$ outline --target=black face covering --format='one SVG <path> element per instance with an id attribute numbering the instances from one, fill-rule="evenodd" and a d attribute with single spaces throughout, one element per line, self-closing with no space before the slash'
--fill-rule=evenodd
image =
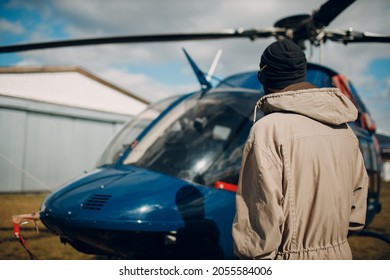
<path id="1" fill-rule="evenodd" d="M 258 73 L 258 80 L 266 87 L 277 89 L 282 89 L 292 84 L 305 81 L 306 77 L 306 58 L 304 53 L 299 46 L 290 40 L 284 39 L 283 40 L 277 41 L 268 46 L 265 50 L 261 58 L 260 65 L 260 70 Z"/>

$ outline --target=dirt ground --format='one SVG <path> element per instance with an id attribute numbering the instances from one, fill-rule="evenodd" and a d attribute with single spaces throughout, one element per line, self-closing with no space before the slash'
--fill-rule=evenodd
<path id="1" fill-rule="evenodd" d="M 5 195 L 0 195 L 0 260 L 17 260 L 30 259 L 29 256 L 14 236 L 11 218 L 11 215 L 31 213 L 39 210 L 39 208 L 46 194 L 7 194 Z M 97 259 L 92 255 L 88 255 L 80 253 L 68 245 L 61 244 L 58 237 L 52 234 L 40 223 L 38 223 L 39 233 L 35 232 L 35 227 L 33 223 L 21 226 L 22 235 L 26 239 L 31 250 L 39 259 L 46 260 L 74 260 Z M 390 260 L 390 244 L 385 242 L 380 239 L 366 236 L 354 236 L 349 239 L 354 258 L 358 260 Z M 382 207 L 382 211 L 375 217 L 368 230 L 385 235 L 390 239 L 390 182 L 382 184 L 382 193 L 381 197 Z"/>

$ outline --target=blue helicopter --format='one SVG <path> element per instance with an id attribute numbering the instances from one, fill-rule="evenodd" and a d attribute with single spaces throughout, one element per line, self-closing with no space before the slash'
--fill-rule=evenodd
<path id="1" fill-rule="evenodd" d="M 43 203 L 39 217 L 48 229 L 60 236 L 62 242 L 68 243 L 78 250 L 87 254 L 108 255 L 124 258 L 139 259 L 215 259 L 233 259 L 231 227 L 235 211 L 235 195 L 241 162 L 241 153 L 253 121 L 253 108 L 263 93 L 257 80 L 257 72 L 253 71 L 228 77 L 213 89 L 203 90 L 182 96 L 169 98 L 152 105 L 126 125 L 115 137 L 104 152 L 99 162 L 99 168 L 81 177 L 50 195 Z M 360 141 L 371 183 L 368 202 L 367 225 L 380 210 L 379 194 L 380 188 L 380 159 L 372 127 L 367 127 L 367 111 L 349 81 L 347 86 L 359 109 L 360 117 L 356 122 L 350 124 Z M 307 80 L 319 87 L 332 86 L 340 76 L 330 69 L 316 64 L 308 63 Z"/>
<path id="2" fill-rule="evenodd" d="M 61 242 L 68 243 L 82 253 L 126 259 L 234 259 L 231 228 L 235 210 L 235 199 L 243 148 L 254 118 L 253 110 L 257 101 L 264 93 L 257 79 L 257 71 L 236 74 L 222 80 L 214 88 L 186 52 L 185 53 L 201 85 L 201 90 L 192 93 L 171 97 L 153 104 L 123 127 L 108 145 L 99 161 L 97 169 L 76 179 L 49 195 L 42 204 L 38 217 L 48 229 L 60 237 Z M 244 37 L 252 39 L 274 36 L 278 38 L 288 37 L 303 47 L 303 42 L 308 40 L 316 46 L 326 39 L 344 43 L 363 42 L 390 42 L 390 37 L 349 31 L 341 32 L 324 31 L 326 26 L 353 1 L 339 1 L 329 0 L 311 15 L 292 16 L 278 21 L 273 28 L 262 29 L 238 30 L 233 32 L 132 36 L 30 44 L 0 47 L 0 52 L 8 52 L 86 44 L 121 43 L 231 38 Z M 374 124 L 367 109 L 350 81 L 332 69 L 313 63 L 307 63 L 307 81 L 319 87 L 337 87 L 354 102 L 359 112 L 359 118 L 354 122 L 349 124 L 359 139 L 370 181 L 367 212 L 367 226 L 381 209 L 380 199 L 380 182 L 381 162 Z M 264 116 L 259 112 L 255 121 Z"/>

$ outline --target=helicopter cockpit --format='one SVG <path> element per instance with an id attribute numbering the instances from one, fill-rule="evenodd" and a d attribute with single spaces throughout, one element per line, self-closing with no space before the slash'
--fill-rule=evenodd
<path id="1" fill-rule="evenodd" d="M 123 166 L 131 164 L 192 182 L 212 187 L 219 181 L 231 184 L 237 184 L 243 146 L 252 124 L 251 116 L 255 102 L 260 98 L 259 91 L 238 92 L 234 94 L 234 90 L 215 90 L 204 95 L 200 92 L 188 97 L 177 105 L 159 120 L 157 125 L 152 126 L 146 135 L 133 140 L 131 151 L 124 158 L 122 162 Z M 141 121 L 137 116 L 112 143 L 111 148 L 125 146 L 124 139 L 128 143 L 130 134 L 134 135 L 135 127 L 141 123 L 147 124 L 146 120 Z M 114 152 L 105 152 L 106 158 L 100 161 L 110 163 L 116 159 L 108 157 Z"/>
<path id="2" fill-rule="evenodd" d="M 241 161 L 241 153 L 252 123 L 252 111 L 257 100 L 262 96 L 263 92 L 255 71 L 251 71 L 231 76 L 224 80 L 212 90 L 205 93 L 203 91 L 179 97 L 175 96 L 153 104 L 127 124 L 110 143 L 100 159 L 98 166 L 117 164 L 124 167 L 131 164 L 192 182 L 212 187 L 218 182 L 237 185 Z M 320 65 L 308 63 L 307 74 L 307 81 L 319 87 L 334 87 L 333 77 L 337 77 L 337 73 Z M 352 96 L 358 107 L 363 106 L 358 96 Z M 351 95 L 356 94 L 351 83 L 349 89 Z M 257 120 L 262 117 L 262 112 L 258 110 Z"/>
<path id="3" fill-rule="evenodd" d="M 186 180 L 208 186 L 213 186 L 215 182 L 220 181 L 236 184 L 238 180 L 238 172 L 241 162 L 241 152 L 251 126 L 250 116 L 253 109 L 252 105 L 259 97 L 259 93 L 235 94 L 229 94 L 225 91 L 216 91 L 203 96 L 200 92 L 190 97 L 175 108 L 137 144 L 124 161 L 125 165 L 132 164 Z"/>

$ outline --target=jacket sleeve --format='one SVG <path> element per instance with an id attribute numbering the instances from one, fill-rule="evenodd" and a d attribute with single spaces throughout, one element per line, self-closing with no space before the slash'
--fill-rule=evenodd
<path id="1" fill-rule="evenodd" d="M 238 190 L 236 194 L 236 215 L 233 224 L 234 254 L 241 259 L 275 259 L 281 240 L 281 226 L 284 221 L 284 216 L 282 206 L 282 170 L 280 162 L 276 159 L 270 153 L 251 143 L 247 143 L 244 153 L 241 170 Z"/>
<path id="2" fill-rule="evenodd" d="M 356 172 L 353 194 L 351 209 L 350 219 L 349 224 L 349 231 L 348 235 L 351 235 L 357 232 L 362 230 L 365 224 L 367 205 L 368 186 L 369 182 L 367 172 L 364 163 L 363 157 L 359 149 L 357 149 Z"/>

